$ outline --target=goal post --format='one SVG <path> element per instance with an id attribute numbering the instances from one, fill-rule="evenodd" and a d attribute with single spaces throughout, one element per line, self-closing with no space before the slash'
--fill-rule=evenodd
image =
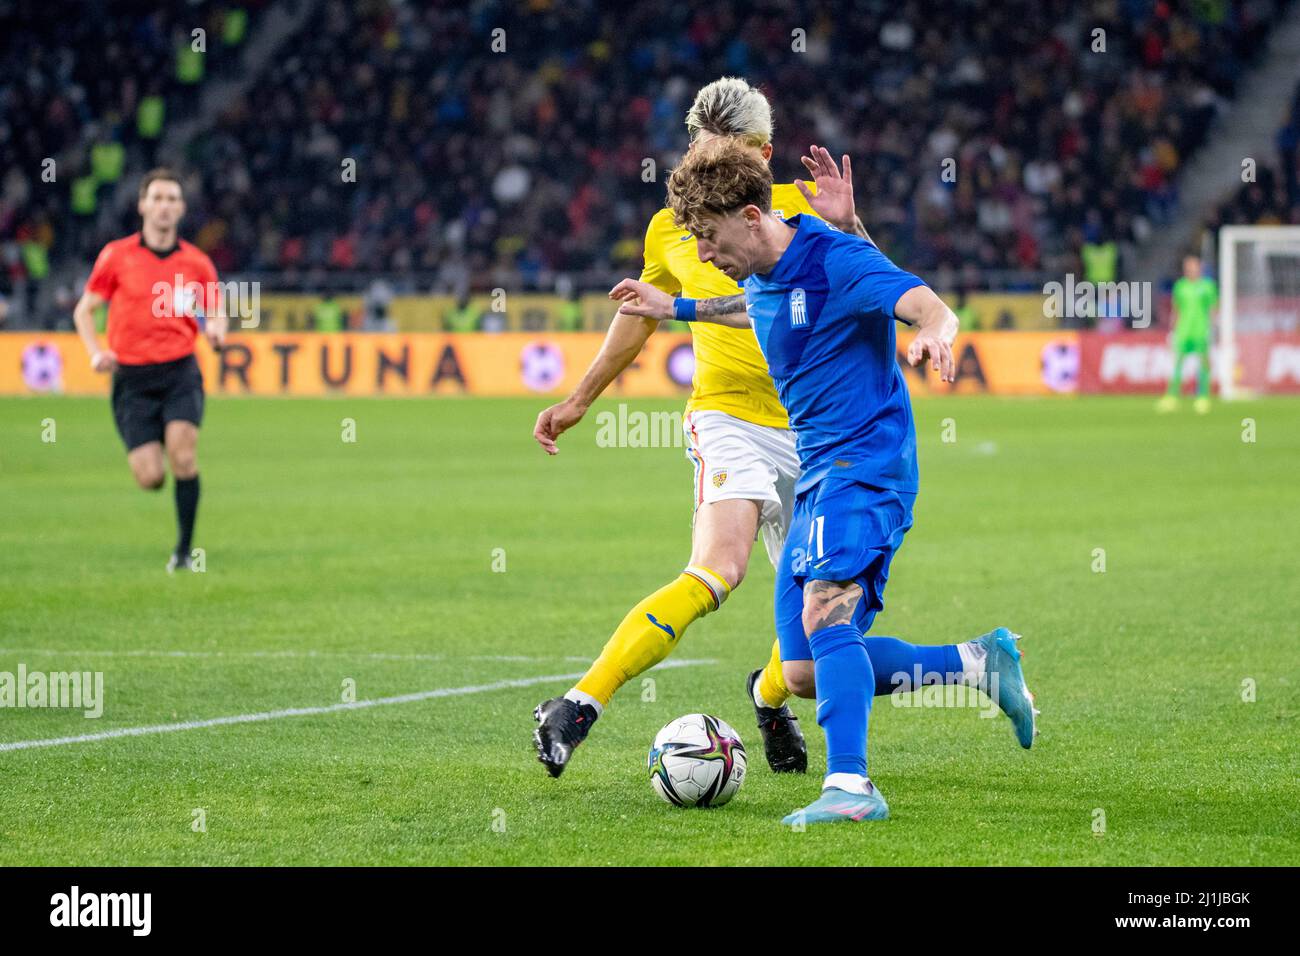
<path id="1" fill-rule="evenodd" d="M 1274 392 L 1295 392 L 1300 385 L 1300 226 L 1248 226 L 1234 225 L 1221 227 L 1218 240 L 1220 394 L 1225 399 Z"/>

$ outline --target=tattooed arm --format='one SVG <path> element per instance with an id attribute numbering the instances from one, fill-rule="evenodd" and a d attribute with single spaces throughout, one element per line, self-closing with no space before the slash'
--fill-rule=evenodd
<path id="1" fill-rule="evenodd" d="M 657 321 L 667 321 L 679 318 L 745 329 L 751 328 L 743 294 L 696 300 L 676 298 L 640 280 L 624 279 L 609 292 L 611 298 L 622 303 L 619 314 Z M 688 317 L 677 313 L 678 303 L 690 303 L 694 313 Z"/>
<path id="2" fill-rule="evenodd" d="M 696 300 L 696 320 L 746 328 L 750 327 L 744 293 L 728 296 Z"/>
<path id="3" fill-rule="evenodd" d="M 855 215 L 854 220 L 854 226 L 851 231 L 856 235 L 875 245 L 874 241 L 868 233 L 860 217 Z"/>

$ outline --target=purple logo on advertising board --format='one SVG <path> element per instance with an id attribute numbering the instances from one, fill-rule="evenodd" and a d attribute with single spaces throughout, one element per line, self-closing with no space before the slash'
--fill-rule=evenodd
<path id="1" fill-rule="evenodd" d="M 37 341 L 24 348 L 21 361 L 24 381 L 29 388 L 38 392 L 60 391 L 62 387 L 63 360 L 58 348 L 53 343 Z"/>
<path id="2" fill-rule="evenodd" d="M 557 386 L 563 377 L 565 364 L 563 354 L 560 349 L 552 344 L 542 342 L 526 345 L 521 353 L 520 366 L 521 381 L 530 389 L 540 392 L 549 391 Z"/>

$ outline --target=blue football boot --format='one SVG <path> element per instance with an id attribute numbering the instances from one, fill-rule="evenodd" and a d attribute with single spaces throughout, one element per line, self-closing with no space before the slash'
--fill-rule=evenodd
<path id="1" fill-rule="evenodd" d="M 1025 682 L 1021 665 L 1022 653 L 1016 645 L 1022 638 L 1005 627 L 999 627 L 973 641 L 985 650 L 985 682 L 981 686 L 1011 720 L 1016 738 L 1022 747 L 1030 749 L 1037 734 L 1036 717 L 1040 712 L 1034 705 L 1034 699 Z"/>
<path id="2" fill-rule="evenodd" d="M 865 820 L 883 820 L 889 817 L 888 805 L 878 789 L 868 780 L 866 793 L 855 793 L 833 787 L 824 789 L 818 800 L 801 810 L 797 810 L 783 818 L 782 823 L 788 825 L 845 822 L 857 822 Z"/>

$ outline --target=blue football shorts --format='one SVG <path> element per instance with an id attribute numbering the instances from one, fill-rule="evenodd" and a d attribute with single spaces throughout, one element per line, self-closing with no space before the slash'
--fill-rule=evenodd
<path id="1" fill-rule="evenodd" d="M 848 479 L 828 477 L 796 497 L 789 530 L 777 569 L 774 601 L 776 628 L 783 660 L 811 660 L 812 654 L 802 621 L 804 586 L 808 580 L 855 581 L 863 590 L 852 620 L 865 635 L 883 606 L 883 594 L 893 556 L 911 525 L 915 493 L 882 489 Z"/>

